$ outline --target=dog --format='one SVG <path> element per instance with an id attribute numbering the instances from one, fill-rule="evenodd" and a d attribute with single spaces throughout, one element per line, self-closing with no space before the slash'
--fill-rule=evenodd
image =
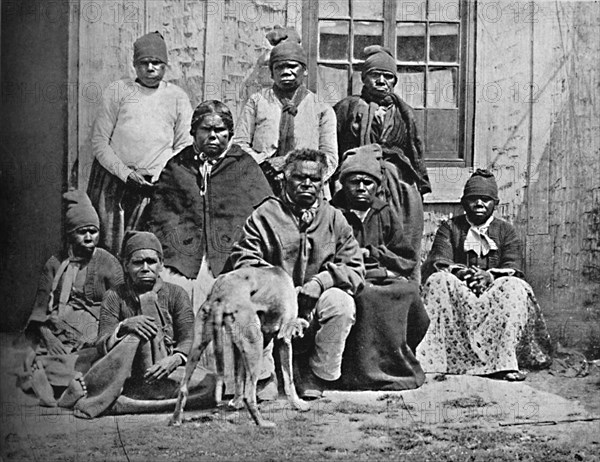
<path id="1" fill-rule="evenodd" d="M 174 413 L 168 425 L 180 426 L 188 394 L 188 383 L 205 348 L 214 338 L 217 375 L 215 398 L 217 405 L 221 404 L 223 381 L 223 325 L 234 343 L 235 393 L 229 405 L 237 409 L 245 405 L 255 423 L 261 427 L 272 427 L 276 424 L 263 419 L 257 406 L 256 391 L 264 338 L 274 338 L 279 351 L 285 392 L 292 407 L 301 411 L 308 411 L 309 404 L 298 397 L 293 379 L 291 338 L 297 336 L 302 337 L 309 322 L 299 317 L 296 290 L 289 275 L 279 267 L 256 268 L 248 267 L 223 274 L 217 278 L 207 299 L 196 315 L 193 342 L 186 367 L 185 377 L 182 381 Z"/>

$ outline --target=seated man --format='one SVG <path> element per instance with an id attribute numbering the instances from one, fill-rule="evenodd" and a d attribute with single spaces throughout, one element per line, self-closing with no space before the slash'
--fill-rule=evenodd
<path id="1" fill-rule="evenodd" d="M 74 190 L 63 194 L 67 205 L 65 221 L 68 240 L 68 254 L 59 259 L 53 256 L 47 261 L 40 279 L 33 309 L 24 332 L 33 343 L 24 362 L 24 372 L 19 378 L 19 384 L 24 391 L 33 390 L 43 406 L 57 406 L 53 387 L 66 387 L 76 374 L 87 370 L 96 356 L 94 345 L 97 334 L 101 302 L 105 292 L 123 282 L 123 273 L 118 260 L 105 250 L 96 247 L 99 239 L 99 218 L 86 194 L 81 191 Z"/>
<path id="2" fill-rule="evenodd" d="M 364 280 L 364 265 L 359 247 L 350 227 L 341 213 L 321 198 L 324 175 L 327 167 L 325 155 L 319 151 L 306 149 L 292 151 L 287 158 L 284 168 L 284 186 L 281 197 L 269 197 L 254 211 L 245 224 L 241 240 L 234 247 L 231 257 L 235 268 L 250 266 L 280 266 L 292 277 L 299 294 L 300 315 L 308 318 L 316 333 L 306 353 L 297 359 L 301 367 L 298 387 L 301 397 L 308 399 L 320 398 L 326 383 L 337 380 L 341 374 L 342 356 L 346 339 L 355 320 L 355 305 L 352 296 L 362 287 Z"/>
<path id="3" fill-rule="evenodd" d="M 416 265 L 417 256 L 407 239 L 398 216 L 388 203 L 377 197 L 377 191 L 381 184 L 383 176 L 379 159 L 382 150 L 377 144 L 370 144 L 346 152 L 340 171 L 341 190 L 334 196 L 332 204 L 341 209 L 352 228 L 361 248 L 365 262 L 367 283 L 362 291 L 356 296 L 357 320 L 348 339 L 344 356 L 342 379 L 343 385 L 355 389 L 371 389 L 400 390 L 417 388 L 424 382 L 425 376 L 415 356 L 416 347 L 425 335 L 429 321 L 420 297 L 418 283 L 408 280 Z"/>
<path id="4" fill-rule="evenodd" d="M 519 368 L 542 368 L 550 365 L 550 340 L 541 311 L 531 288 L 522 278 L 520 244 L 515 228 L 507 222 L 492 215 L 499 200 L 497 184 L 492 174 L 484 170 L 477 170 L 466 183 L 461 203 L 466 213 L 442 223 L 436 235 L 432 249 L 423 267 L 423 278 L 426 282 L 423 289 L 424 302 L 432 324 L 417 352 L 417 356 L 426 372 L 481 375 L 512 381 L 525 379 Z"/>
<path id="5" fill-rule="evenodd" d="M 97 343 L 98 352 L 103 356 L 88 372 L 84 377 L 72 381 L 69 394 L 59 405 L 66 407 L 74 406 L 76 417 L 92 418 L 109 409 L 113 413 L 132 413 L 165 411 L 173 408 L 184 372 L 183 366 L 192 343 L 194 318 L 190 300 L 184 289 L 179 286 L 162 281 L 159 276 L 163 259 L 162 246 L 154 234 L 145 232 L 129 232 L 124 239 L 122 255 L 126 282 L 107 293 L 102 304 Z M 200 400 L 206 404 L 214 399 L 214 377 L 198 370 L 192 380 L 192 392 L 194 401 Z"/>

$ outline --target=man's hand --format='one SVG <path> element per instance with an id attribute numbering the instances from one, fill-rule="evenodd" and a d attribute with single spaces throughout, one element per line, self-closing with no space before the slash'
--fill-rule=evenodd
<path id="1" fill-rule="evenodd" d="M 370 252 L 368 248 L 360 248 L 361 254 L 362 252 L 363 259 L 369 258 L 370 256 Z"/>
<path id="2" fill-rule="evenodd" d="M 122 323 L 118 333 L 119 336 L 123 336 L 129 334 L 136 334 L 143 340 L 150 340 L 159 332 L 153 317 L 142 315 L 126 318 Z"/>
<path id="3" fill-rule="evenodd" d="M 312 279 L 307 282 L 300 288 L 299 293 L 307 296 L 311 298 L 317 299 L 321 296 L 322 292 L 322 287 L 316 280 Z"/>
<path id="4" fill-rule="evenodd" d="M 49 354 L 54 355 L 59 355 L 66 354 L 70 353 L 70 349 L 61 342 L 45 325 L 40 328 L 40 333 L 44 344 Z"/>
<path id="5" fill-rule="evenodd" d="M 476 295 L 480 295 L 482 293 L 493 283 L 494 279 L 493 275 L 488 271 L 476 267 L 472 267 L 474 271 L 470 277 L 466 278 L 467 285 Z"/>
<path id="6" fill-rule="evenodd" d="M 127 180 L 133 184 L 139 187 L 147 187 L 152 188 L 153 184 L 145 179 L 143 175 L 136 171 L 132 171 L 128 176 Z"/>
<path id="7" fill-rule="evenodd" d="M 462 281 L 466 281 L 470 279 L 473 275 L 475 273 L 474 269 L 469 267 L 464 267 L 466 268 L 459 269 L 458 271 L 454 272 L 455 276 Z"/>
<path id="8" fill-rule="evenodd" d="M 166 377 L 179 366 L 182 365 L 183 361 L 181 355 L 175 354 L 164 358 L 146 370 L 144 377 L 147 382 L 151 383 L 155 381 L 160 380 Z"/>

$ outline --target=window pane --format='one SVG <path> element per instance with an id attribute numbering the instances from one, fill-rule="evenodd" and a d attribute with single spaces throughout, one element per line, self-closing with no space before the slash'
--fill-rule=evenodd
<path id="1" fill-rule="evenodd" d="M 361 71 L 361 70 L 356 68 L 358 68 L 358 66 L 353 66 L 352 80 L 351 85 L 352 86 L 350 94 L 355 95 L 360 95 L 363 87 Z"/>
<path id="2" fill-rule="evenodd" d="M 424 21 L 426 18 L 426 0 L 402 0 L 397 2 L 396 13 L 396 19 L 400 21 Z"/>
<path id="3" fill-rule="evenodd" d="M 319 18 L 325 19 L 339 17 L 345 17 L 349 16 L 349 0 L 322 0 L 318 2 L 319 10 Z"/>
<path id="4" fill-rule="evenodd" d="M 428 75 L 427 96 L 427 107 L 440 108 L 457 108 L 457 95 L 458 93 L 457 80 L 458 73 L 456 68 L 430 68 Z"/>
<path id="5" fill-rule="evenodd" d="M 459 135 L 458 118 L 458 110 L 427 110 L 427 144 L 426 148 L 430 158 L 441 159 L 456 159 L 458 151 L 458 139 Z"/>
<path id="6" fill-rule="evenodd" d="M 347 66 L 338 66 L 324 65 L 320 64 L 318 67 L 317 92 L 319 100 L 328 104 L 333 105 L 348 95 L 348 73 Z"/>
<path id="7" fill-rule="evenodd" d="M 430 0 L 428 5 L 429 21 L 459 21 L 460 5 L 460 0 Z"/>
<path id="8" fill-rule="evenodd" d="M 352 17 L 355 19 L 383 19 L 383 0 L 352 0 Z"/>
<path id="9" fill-rule="evenodd" d="M 426 31 L 425 24 L 419 23 L 398 23 L 396 27 L 396 36 L 397 34 L 396 45 L 397 50 L 396 55 L 398 61 L 425 61 L 426 57 L 426 37 L 425 35 Z"/>
<path id="10" fill-rule="evenodd" d="M 349 23 L 346 21 L 320 21 L 319 24 L 320 35 L 319 52 L 319 57 L 322 59 L 333 59 L 348 60 L 349 52 L 349 45 L 348 41 L 349 29 Z"/>
<path id="11" fill-rule="evenodd" d="M 363 51 L 365 47 L 372 45 L 383 45 L 383 23 L 377 22 L 354 22 L 354 59 L 365 59 L 366 57 Z"/>
<path id="12" fill-rule="evenodd" d="M 398 81 L 396 85 L 395 90 L 408 104 L 414 108 L 419 107 L 424 107 L 425 101 L 424 93 L 425 83 L 425 71 L 423 67 L 398 67 Z"/>
<path id="13" fill-rule="evenodd" d="M 430 24 L 430 60 L 433 61 L 454 62 L 458 62 L 458 46 L 459 42 L 458 38 L 459 28 L 458 24 Z"/>

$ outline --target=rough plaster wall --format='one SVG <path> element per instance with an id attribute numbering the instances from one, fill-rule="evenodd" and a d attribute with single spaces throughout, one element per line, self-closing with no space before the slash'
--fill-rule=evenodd
<path id="1" fill-rule="evenodd" d="M 534 141 L 538 150 L 532 174 L 540 179 L 530 185 L 527 208 L 521 208 L 518 221 L 527 221 L 529 235 L 527 253 L 530 270 L 541 269 L 544 277 L 535 279 L 539 297 L 549 304 L 548 320 L 558 341 L 583 347 L 591 356 L 600 357 L 600 112 L 598 96 L 600 88 L 598 61 L 600 54 L 600 4 L 596 2 L 560 2 L 545 5 L 541 12 L 547 20 L 535 25 L 534 35 L 541 38 L 535 41 L 535 80 L 543 89 L 539 99 L 546 111 L 538 111 L 534 118 Z M 545 228 L 548 234 L 543 236 L 535 234 Z"/>
<path id="2" fill-rule="evenodd" d="M 82 0 L 80 9 L 79 62 L 79 137 L 78 170 L 80 187 L 86 188 L 93 158 L 90 147 L 91 128 L 102 96 L 111 82 L 119 78 L 135 76 L 131 61 L 135 39 L 145 33 L 156 30 L 162 32 L 167 44 L 170 63 L 165 79 L 178 85 L 186 91 L 194 107 L 205 99 L 220 99 L 229 105 L 236 119 L 248 94 L 271 83 L 267 63 L 270 47 L 264 35 L 276 25 L 295 26 L 301 34 L 301 2 L 291 0 L 281 1 L 239 0 L 109 0 L 101 2 Z"/>
<path id="3" fill-rule="evenodd" d="M 515 224 L 525 245 L 526 273 L 541 303 L 554 338 L 566 344 L 577 344 L 591 352 L 598 340 L 599 266 L 598 239 L 600 171 L 598 112 L 598 3 L 589 1 L 575 2 L 495 2 L 479 1 L 478 6 L 478 38 L 477 43 L 475 145 L 480 165 L 494 169 L 498 177 L 501 199 L 499 214 Z"/>

